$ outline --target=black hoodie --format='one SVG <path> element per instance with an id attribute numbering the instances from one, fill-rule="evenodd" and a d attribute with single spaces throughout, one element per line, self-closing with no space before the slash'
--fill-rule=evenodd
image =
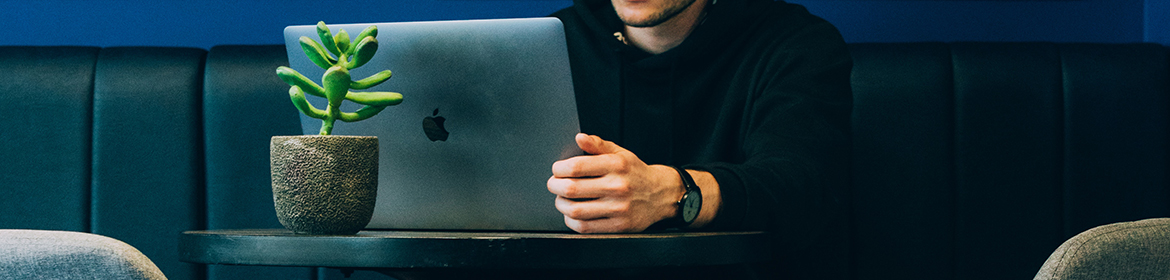
<path id="1" fill-rule="evenodd" d="M 774 258 L 752 270 L 768 278 L 795 279 L 843 279 L 848 272 L 846 204 L 850 159 L 849 122 L 851 107 L 850 74 L 852 62 L 844 41 L 832 25 L 798 5 L 768 0 L 719 0 L 708 8 L 705 20 L 678 46 L 656 56 L 623 44 L 613 35 L 623 28 L 609 0 L 576 0 L 574 6 L 554 13 L 565 26 L 582 131 L 611 140 L 635 153 L 648 164 L 676 165 L 712 173 L 721 186 L 723 205 L 714 221 L 705 230 L 765 230 L 773 235 Z"/>

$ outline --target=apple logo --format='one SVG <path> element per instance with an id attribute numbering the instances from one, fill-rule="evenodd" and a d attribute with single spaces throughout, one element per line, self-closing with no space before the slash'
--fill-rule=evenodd
<path id="1" fill-rule="evenodd" d="M 449 133 L 444 126 L 445 118 L 437 115 L 440 109 L 436 108 L 431 116 L 425 117 L 423 120 L 423 130 L 428 139 L 432 141 L 445 141 L 448 139 Z"/>

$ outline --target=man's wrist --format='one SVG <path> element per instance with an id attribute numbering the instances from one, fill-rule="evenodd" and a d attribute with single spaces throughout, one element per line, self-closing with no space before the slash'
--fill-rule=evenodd
<path id="1" fill-rule="evenodd" d="M 661 187 L 659 205 L 656 209 L 657 220 L 646 229 L 648 230 L 662 230 L 670 228 L 670 222 L 679 216 L 678 206 L 677 202 L 685 193 L 685 188 L 684 184 L 673 167 L 665 165 L 658 164 L 650 166 L 655 170 L 657 181 L 657 185 Z"/>
<path id="2" fill-rule="evenodd" d="M 686 228 L 696 220 L 701 210 L 702 202 L 702 196 L 701 191 L 687 170 L 679 167 L 670 166 L 677 179 L 673 185 L 679 186 L 682 192 L 670 207 L 670 211 L 666 218 L 653 225 L 651 229 Z"/>

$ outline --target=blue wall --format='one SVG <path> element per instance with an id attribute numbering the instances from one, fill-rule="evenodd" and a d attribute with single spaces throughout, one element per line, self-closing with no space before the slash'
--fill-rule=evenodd
<path id="1" fill-rule="evenodd" d="M 1157 42 L 1166 45 L 1170 45 L 1170 1 L 1164 0 L 1146 0 L 1145 15 L 1146 24 L 1144 37 L 1146 42 Z"/>
<path id="2" fill-rule="evenodd" d="M 319 20 L 333 23 L 522 17 L 543 16 L 571 4 L 571 0 L 353 0 L 319 1 L 295 0 L 271 1 L 156 0 L 150 1 L 122 0 L 1 0 L 4 6 L 0 11 L 0 45 L 183 46 L 206 48 L 222 44 L 280 44 L 283 27 L 296 24 L 312 24 Z M 849 42 L 957 41 L 1158 42 L 1170 45 L 1170 0 L 1030 0 L 1009 1 L 931 0 L 789 0 L 803 5 L 837 25 Z"/>
<path id="3" fill-rule="evenodd" d="M 0 45 L 186 46 L 206 48 L 223 44 L 283 44 L 283 27 L 290 25 L 314 24 L 321 20 L 331 23 L 346 23 L 544 16 L 572 4 L 569 0 L 558 1 L 408 0 L 281 0 L 277 1 L 169 0 L 1 0 L 0 17 Z"/>
<path id="4" fill-rule="evenodd" d="M 930 41 L 1044 41 L 1069 42 L 1143 42 L 1144 21 L 1143 17 L 1144 1 L 1161 2 L 1164 9 L 1166 0 L 1099 0 L 1027 1 L 948 1 L 930 0 L 908 1 L 854 0 L 792 0 L 788 2 L 804 4 L 812 12 L 823 17 L 837 25 L 846 39 L 851 42 Z"/>

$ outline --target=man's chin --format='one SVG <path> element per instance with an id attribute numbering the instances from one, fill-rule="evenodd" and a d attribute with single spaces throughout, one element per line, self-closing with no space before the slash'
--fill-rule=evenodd
<path id="1" fill-rule="evenodd" d="M 634 28 L 648 28 L 657 26 L 662 23 L 658 22 L 625 22 L 625 25 Z"/>
<path id="2" fill-rule="evenodd" d="M 640 28 L 644 28 L 657 26 L 670 19 L 668 18 L 663 18 L 662 15 L 655 15 L 633 16 L 623 16 L 619 15 L 619 17 L 624 24 L 631 27 Z"/>
<path id="3" fill-rule="evenodd" d="M 690 0 L 674 6 L 667 7 L 663 10 L 653 9 L 646 7 L 635 8 L 626 6 L 622 7 L 615 6 L 618 16 L 624 24 L 631 27 L 640 28 L 654 27 L 664 23 L 676 17 L 694 4 L 696 0 Z M 645 8 L 648 10 L 643 10 L 639 8 Z"/>

